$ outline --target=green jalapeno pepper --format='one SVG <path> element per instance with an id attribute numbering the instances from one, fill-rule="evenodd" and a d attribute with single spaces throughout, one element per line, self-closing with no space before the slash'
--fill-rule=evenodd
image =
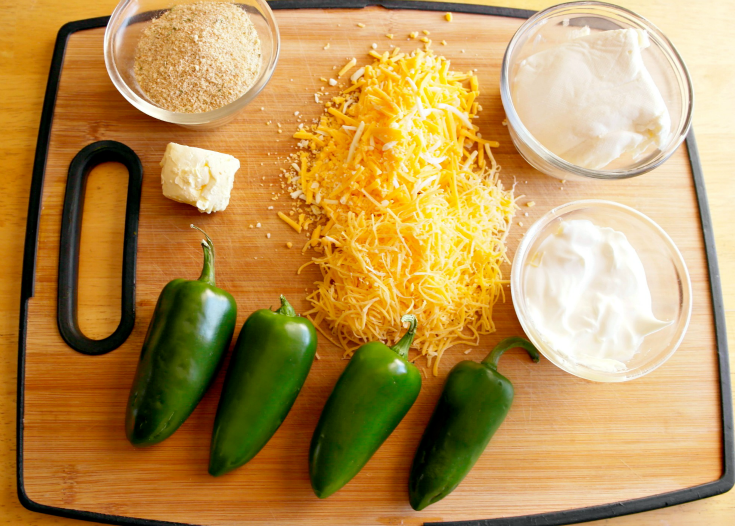
<path id="1" fill-rule="evenodd" d="M 502 340 L 482 362 L 461 361 L 450 372 L 440 398 L 422 438 L 414 459 L 409 480 L 409 500 L 413 509 L 419 511 L 445 497 L 455 489 L 472 468 L 505 418 L 511 406 L 514 394 L 512 383 L 497 371 L 498 358 L 508 349 L 522 347 L 528 352 L 534 362 L 539 362 L 539 353 L 530 342 L 520 337 L 513 337 Z"/>
<path id="2" fill-rule="evenodd" d="M 165 286 L 158 299 L 143 346 L 128 402 L 126 418 L 126 432 L 128 440 L 135 446 L 145 446 L 159 443 L 174 433 L 192 412 L 199 402 L 213 379 L 223 356 L 228 348 L 235 328 L 237 307 L 234 298 L 227 292 L 215 286 L 214 261 L 214 246 L 209 236 L 200 229 L 192 225 L 207 238 L 202 243 L 204 254 L 203 270 L 198 280 L 175 279 Z"/>
<path id="3" fill-rule="evenodd" d="M 315 328 L 308 319 L 297 316 L 285 297 L 280 296 L 281 306 L 275 313 L 269 309 L 261 309 L 250 315 L 240 332 L 226 376 L 215 420 L 210 455 L 209 473 L 218 476 L 245 464 L 261 450 L 284 421 L 303 385 L 312 365 L 317 347 L 317 336 Z"/>
<path id="4" fill-rule="evenodd" d="M 414 337 L 417 321 L 414 315 L 405 315 L 401 321 L 410 323 L 408 331 L 394 347 L 390 348 L 382 343 L 374 342 L 363 345 L 356 351 L 337 382 L 323 410 L 311 442 L 309 461 L 311 483 L 316 496 L 326 498 L 348 483 L 362 468 L 397 426 L 415 402 L 421 387 L 421 376 L 417 368 L 407 360 L 408 352 Z"/>

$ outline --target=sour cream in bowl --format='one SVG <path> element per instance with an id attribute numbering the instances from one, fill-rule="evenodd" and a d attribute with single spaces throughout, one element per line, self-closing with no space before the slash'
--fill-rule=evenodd
<path id="1" fill-rule="evenodd" d="M 588 200 L 569 203 L 549 212 L 530 228 L 517 250 L 511 272 L 511 284 L 514 307 L 527 336 L 549 360 L 566 371 L 589 380 L 610 382 L 625 381 L 647 374 L 663 364 L 677 349 L 687 329 L 692 309 L 691 285 L 687 269 L 680 253 L 668 235 L 648 217 L 624 205 L 607 201 Z"/>

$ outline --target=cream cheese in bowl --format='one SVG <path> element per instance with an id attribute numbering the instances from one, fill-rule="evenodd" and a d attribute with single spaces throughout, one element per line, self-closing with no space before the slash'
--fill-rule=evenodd
<path id="1" fill-rule="evenodd" d="M 669 158 L 682 142 L 690 129 L 694 99 L 692 82 L 685 64 L 673 45 L 660 30 L 648 20 L 622 7 L 596 1 L 580 1 L 557 5 L 535 14 L 522 24 L 509 43 L 501 67 L 500 92 L 511 138 L 520 155 L 537 170 L 562 180 L 617 179 L 633 177 L 651 171 Z"/>
<path id="2" fill-rule="evenodd" d="M 671 121 L 667 107 L 643 60 L 642 51 L 650 46 L 648 31 L 630 28 L 590 33 L 589 26 L 577 31 L 578 37 L 538 52 L 521 61 L 513 78 L 511 91 L 518 114 L 525 126 L 544 147 L 570 163 L 588 169 L 603 169 L 615 161 L 626 159 L 636 162 L 655 149 L 664 147 L 670 134 Z"/>
<path id="3" fill-rule="evenodd" d="M 621 371 L 641 346 L 645 337 L 671 324 L 671 320 L 657 320 L 652 311 L 651 295 L 641 259 L 624 234 L 609 227 L 600 227 L 585 219 L 561 221 L 558 231 L 544 239 L 529 261 L 525 276 L 524 291 L 532 322 L 550 346 L 573 361 L 601 371 Z"/>

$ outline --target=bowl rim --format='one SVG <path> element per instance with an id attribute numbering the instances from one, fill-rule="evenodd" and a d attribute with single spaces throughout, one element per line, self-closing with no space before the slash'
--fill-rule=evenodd
<path id="1" fill-rule="evenodd" d="M 500 89 L 501 99 L 508 121 L 519 138 L 546 161 L 556 168 L 581 177 L 606 180 L 631 178 L 652 170 L 664 163 L 678 148 L 689 133 L 692 124 L 695 95 L 690 73 L 683 59 L 674 45 L 657 26 L 644 17 L 626 8 L 605 2 L 586 0 L 558 4 L 538 12 L 523 22 L 511 39 L 505 51 L 501 67 Z M 565 160 L 544 147 L 530 132 L 522 122 L 515 109 L 510 91 L 510 56 L 521 38 L 531 28 L 561 11 L 588 7 L 595 7 L 614 12 L 635 20 L 645 27 L 648 32 L 654 35 L 654 43 L 661 41 L 665 46 L 658 46 L 678 68 L 685 81 L 685 95 L 688 100 L 683 126 L 678 130 L 671 130 L 672 139 L 666 149 L 649 161 L 632 169 L 600 170 L 581 167 Z"/>
<path id="2" fill-rule="evenodd" d="M 614 201 L 598 199 L 583 199 L 562 204 L 548 211 L 530 227 L 519 244 L 513 257 L 510 280 L 511 296 L 515 313 L 525 333 L 542 354 L 552 363 L 566 372 L 587 380 L 602 382 L 622 382 L 641 377 L 653 371 L 665 363 L 681 345 L 690 324 L 693 307 L 692 285 L 688 267 L 679 249 L 665 230 L 648 216 L 631 207 Z M 682 307 L 681 314 L 675 321 L 680 331 L 676 340 L 670 343 L 668 352 L 656 354 L 655 359 L 634 369 L 618 372 L 599 371 L 576 363 L 577 369 L 573 370 L 566 366 L 565 362 L 557 359 L 557 354 L 540 336 L 528 314 L 523 293 L 522 269 L 530 248 L 547 225 L 571 212 L 586 208 L 598 208 L 618 210 L 624 212 L 645 224 L 662 239 L 669 250 L 679 269 L 682 293 L 688 300 Z"/>
<path id="3" fill-rule="evenodd" d="M 244 93 L 234 101 L 216 109 L 199 113 L 184 113 L 167 110 L 149 102 L 136 93 L 123 78 L 118 69 L 113 51 L 114 45 L 113 41 L 116 36 L 124 12 L 134 0 L 121 0 L 115 8 L 106 26 L 103 45 L 103 50 L 106 68 L 112 82 L 123 97 L 136 108 L 149 116 L 165 122 L 187 126 L 194 126 L 205 125 L 225 119 L 237 113 L 254 100 L 265 87 L 274 73 L 280 54 L 281 41 L 279 28 L 271 8 L 266 0 L 252 0 L 260 9 L 268 25 L 273 38 L 272 51 L 267 61 L 263 61 L 261 73 L 254 84 Z M 149 11 L 133 14 L 138 17 L 149 14 L 153 16 L 160 11 Z"/>

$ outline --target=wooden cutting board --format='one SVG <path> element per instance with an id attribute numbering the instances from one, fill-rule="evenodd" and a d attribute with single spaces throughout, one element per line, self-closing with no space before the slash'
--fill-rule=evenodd
<path id="1" fill-rule="evenodd" d="M 532 170 L 515 151 L 506 128 L 497 84 L 504 49 L 522 19 L 457 13 L 449 24 L 440 12 L 394 10 L 373 7 L 356 10 L 276 10 L 282 38 L 281 57 L 273 79 L 254 103 L 235 121 L 220 129 L 198 132 L 159 122 L 137 111 L 118 94 L 107 76 L 102 53 L 103 27 L 73 33 L 67 43 L 46 164 L 34 294 L 28 305 L 20 472 L 27 498 L 37 505 L 126 517 L 200 524 L 394 525 L 518 516 L 614 503 L 683 489 L 715 481 L 723 477 L 723 427 L 712 296 L 697 198 L 686 146 L 682 146 L 665 165 L 647 175 L 619 182 L 562 183 Z M 189 420 L 167 442 L 141 451 L 126 442 L 123 426 L 126 401 L 141 346 L 159 291 L 174 277 L 197 278 L 201 265 L 200 236 L 188 228 L 193 222 L 207 230 L 217 244 L 217 284 L 231 292 L 239 304 L 238 328 L 253 310 L 278 304 L 278 294 L 286 294 L 298 312 L 308 310 L 305 295 L 319 275 L 313 265 L 297 276 L 296 270 L 311 257 L 285 245 L 289 241 L 299 248 L 305 240 L 278 219 L 275 212 L 291 208 L 286 198 L 272 201 L 283 157 L 294 150 L 295 110 L 310 119 L 321 114 L 312 94 L 352 56 L 365 63 L 372 42 L 384 51 L 392 44 L 410 51 L 420 45 L 407 34 L 430 30 L 435 50 L 452 60 L 452 70 L 477 69 L 482 90 L 480 126 L 484 135 L 502 143 L 495 151 L 504 183 L 537 203 L 534 208 L 520 207 L 509 241 L 511 255 L 524 231 L 550 208 L 576 199 L 605 198 L 632 206 L 658 222 L 679 246 L 691 274 L 694 305 L 690 328 L 678 352 L 663 367 L 636 381 L 619 384 L 592 383 L 567 374 L 545 360 L 533 365 L 523 352 L 511 352 L 502 360 L 501 371 L 515 383 L 516 398 L 509 416 L 470 475 L 451 496 L 421 512 L 413 512 L 407 502 L 407 476 L 413 454 L 450 368 L 462 359 L 481 359 L 498 339 L 522 333 L 509 298 L 494 309 L 497 333 L 484 337 L 478 349 L 453 348 L 444 355 L 438 377 L 428 376 L 414 408 L 359 475 L 341 491 L 323 502 L 314 496 L 309 485 L 307 458 L 309 442 L 323 404 L 346 363 L 340 350 L 322 338 L 311 374 L 286 421 L 262 452 L 244 468 L 217 479 L 207 475 L 209 441 L 224 370 Z M 140 155 L 144 169 L 137 262 L 137 321 L 130 338 L 118 349 L 101 357 L 86 356 L 73 351 L 61 340 L 56 323 L 57 272 L 61 213 L 69 164 L 81 147 L 98 140 L 119 140 Z M 126 181 L 124 171 L 108 166 L 95 170 L 88 185 L 82 241 L 80 304 L 83 331 L 95 339 L 108 335 L 119 322 L 119 275 Z M 242 161 L 228 210 L 209 216 L 161 196 L 159 163 L 170 141 L 230 153 Z"/>

